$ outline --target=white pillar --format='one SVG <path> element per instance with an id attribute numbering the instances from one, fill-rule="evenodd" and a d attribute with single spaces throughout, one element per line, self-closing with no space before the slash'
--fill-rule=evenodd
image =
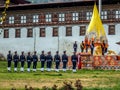
<path id="1" fill-rule="evenodd" d="M 101 18 L 101 14 L 102 4 L 102 0 L 99 0 L 99 14 Z"/>

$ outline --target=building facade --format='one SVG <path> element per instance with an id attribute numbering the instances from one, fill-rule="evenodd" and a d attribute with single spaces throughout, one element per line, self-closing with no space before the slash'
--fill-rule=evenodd
<path id="1" fill-rule="evenodd" d="M 16 51 L 20 54 L 22 50 L 26 53 L 30 51 L 31 52 L 37 51 L 39 55 L 43 49 L 46 52 L 51 51 L 53 56 L 58 49 L 61 55 L 64 50 L 66 50 L 68 55 L 71 55 L 73 51 L 73 44 L 76 40 L 78 45 L 78 50 L 76 51 L 80 52 L 80 42 L 84 40 L 85 34 L 91 18 L 93 9 L 94 3 L 93 1 L 87 1 L 87 0 L 84 2 L 80 2 L 74 3 L 76 2 L 64 3 L 60 3 L 40 4 L 29 4 L 11 5 L 8 10 L 7 12 L 7 16 L 6 21 L 2 24 L 1 22 L 0 25 L 0 53 L 6 56 L 7 53 L 10 49 L 12 52 Z M 106 33 L 108 40 L 109 47 L 108 49 L 116 51 L 118 54 L 120 51 L 120 46 L 116 44 L 120 39 L 120 5 L 119 3 L 111 4 L 107 4 L 107 3 L 102 5 L 102 8 L 101 17 Z M 0 12 L 2 12 L 3 7 L 1 5 L 1 10 Z"/>

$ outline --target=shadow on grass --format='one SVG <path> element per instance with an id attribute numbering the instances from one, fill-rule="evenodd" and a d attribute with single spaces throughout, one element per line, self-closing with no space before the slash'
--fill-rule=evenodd
<path id="1" fill-rule="evenodd" d="M 47 76 L 62 76 L 62 74 L 44 74 Z"/>

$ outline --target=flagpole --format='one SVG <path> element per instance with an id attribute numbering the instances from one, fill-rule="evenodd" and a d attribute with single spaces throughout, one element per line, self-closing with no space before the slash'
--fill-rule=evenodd
<path id="1" fill-rule="evenodd" d="M 99 14 L 101 18 L 101 12 L 102 4 L 102 0 L 99 0 Z"/>

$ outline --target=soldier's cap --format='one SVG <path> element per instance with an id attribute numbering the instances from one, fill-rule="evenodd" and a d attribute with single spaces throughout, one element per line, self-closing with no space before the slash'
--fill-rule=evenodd
<path id="1" fill-rule="evenodd" d="M 56 53 L 59 53 L 59 51 L 56 51 Z"/>
<path id="2" fill-rule="evenodd" d="M 50 51 L 47 53 L 50 54 L 52 52 Z"/>
<path id="3" fill-rule="evenodd" d="M 66 51 L 63 51 L 63 53 L 66 53 Z"/>
<path id="4" fill-rule="evenodd" d="M 36 51 L 33 52 L 36 53 Z"/>
<path id="5" fill-rule="evenodd" d="M 8 52 L 10 53 L 12 51 L 9 50 Z"/>

